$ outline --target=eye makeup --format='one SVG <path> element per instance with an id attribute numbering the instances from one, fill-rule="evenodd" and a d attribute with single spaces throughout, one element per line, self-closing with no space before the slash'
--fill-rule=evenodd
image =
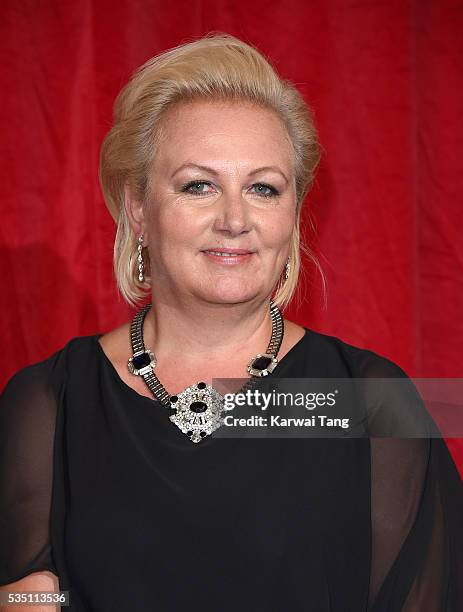
<path id="1" fill-rule="evenodd" d="M 181 192 L 196 196 L 204 196 L 211 192 L 190 191 L 192 187 L 196 187 L 202 185 L 207 185 L 212 186 L 212 183 L 210 181 L 198 180 L 192 180 L 182 185 Z M 265 193 L 261 191 L 256 193 L 261 197 L 265 199 L 269 199 L 281 194 L 275 187 L 263 182 L 253 183 L 252 187 L 256 187 L 261 190 L 268 190 Z"/>

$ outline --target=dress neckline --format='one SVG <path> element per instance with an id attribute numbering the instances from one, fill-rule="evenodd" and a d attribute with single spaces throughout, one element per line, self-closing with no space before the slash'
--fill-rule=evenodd
<path id="1" fill-rule="evenodd" d="M 99 333 L 90 337 L 97 347 L 97 353 L 102 361 L 106 366 L 113 378 L 120 387 L 136 397 L 149 402 L 152 404 L 153 402 L 161 404 L 161 402 L 153 397 L 144 396 L 128 385 L 120 376 L 114 365 L 105 352 L 98 340 L 105 334 Z M 294 355 L 304 344 L 308 340 L 311 330 L 303 325 L 304 330 L 304 334 L 289 350 L 279 361 L 275 369 L 270 376 L 278 378 L 283 366 L 287 361 L 287 358 Z"/>

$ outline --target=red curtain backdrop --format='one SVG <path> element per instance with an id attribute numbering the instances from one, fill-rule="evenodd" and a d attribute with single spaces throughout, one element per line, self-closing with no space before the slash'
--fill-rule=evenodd
<path id="1" fill-rule="evenodd" d="M 161 51 L 214 30 L 230 33 L 258 47 L 274 64 L 281 75 L 295 82 L 313 109 L 324 152 L 315 185 L 305 204 L 305 220 L 311 208 L 318 224 L 317 252 L 328 281 L 327 308 L 323 304 L 320 277 L 308 263 L 301 284 L 304 301 L 285 313 L 292 320 L 391 358 L 413 377 L 463 377 L 461 352 L 463 340 L 463 172 L 461 161 L 463 138 L 463 5 L 460 0 L 398 0 L 351 2 L 344 0 L 233 1 L 223 0 L 3 0 L 0 6 L 1 112 L 1 277 L 2 281 L 1 354 L 1 385 L 19 368 L 47 357 L 74 336 L 102 333 L 130 319 L 133 314 L 117 295 L 112 269 L 113 222 L 102 201 L 97 178 L 99 145 L 111 122 L 113 98 L 137 66 Z M 463 475 L 463 439 L 446 440 Z"/>

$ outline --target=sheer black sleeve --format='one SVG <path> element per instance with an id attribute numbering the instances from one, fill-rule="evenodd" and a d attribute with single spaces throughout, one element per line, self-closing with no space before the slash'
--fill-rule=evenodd
<path id="1" fill-rule="evenodd" d="M 23 369 L 10 378 L 0 398 L 0 585 L 12 583 L 33 572 L 48 570 L 58 575 L 54 562 L 50 536 L 50 522 L 53 475 L 53 450 L 57 408 L 54 394 L 48 382 L 48 362 L 42 362 Z"/>
<path id="2" fill-rule="evenodd" d="M 371 525 L 372 541 L 370 586 L 368 610 L 374 612 L 455 612 L 463 610 L 463 485 L 450 453 L 415 386 L 402 369 L 392 362 L 373 353 L 366 351 L 357 355 L 358 375 L 364 379 L 363 391 L 367 408 L 367 423 L 371 446 Z"/>

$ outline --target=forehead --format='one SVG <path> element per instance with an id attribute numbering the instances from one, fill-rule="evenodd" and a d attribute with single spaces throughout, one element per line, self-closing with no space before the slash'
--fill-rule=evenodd
<path id="1" fill-rule="evenodd" d="M 159 163 L 164 167 L 191 161 L 199 163 L 231 164 L 243 166 L 262 166 L 278 164 L 284 166 L 288 172 L 293 163 L 293 149 L 286 129 L 282 121 L 274 111 L 249 102 L 237 101 L 215 101 L 198 100 L 190 102 L 179 102 L 170 107 L 161 119 L 161 136 L 157 158 Z"/>

